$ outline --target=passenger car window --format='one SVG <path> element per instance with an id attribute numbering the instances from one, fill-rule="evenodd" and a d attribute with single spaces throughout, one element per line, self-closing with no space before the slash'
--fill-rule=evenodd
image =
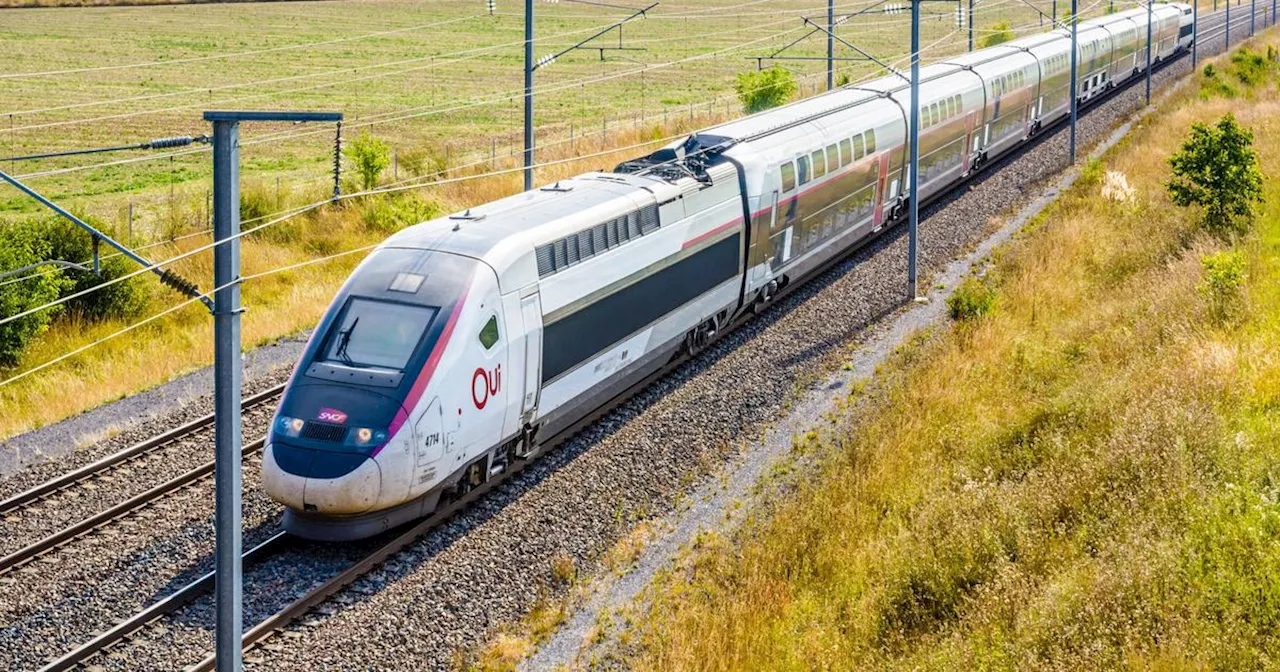
<path id="1" fill-rule="evenodd" d="M 813 176 L 816 179 L 822 177 L 826 172 L 826 168 L 822 149 L 811 153 L 812 162 Z"/>
<path id="2" fill-rule="evenodd" d="M 861 159 L 865 154 L 863 135 L 854 136 L 852 144 L 853 144 L 853 149 L 855 160 Z"/>
<path id="3" fill-rule="evenodd" d="M 843 139 L 840 143 L 840 149 L 841 163 L 846 165 L 853 162 L 853 154 L 851 148 L 850 139 Z"/>
<path id="4" fill-rule="evenodd" d="M 873 154 L 876 150 L 876 143 L 874 131 L 867 131 L 863 134 L 865 139 L 866 149 L 866 154 Z"/>
<path id="5" fill-rule="evenodd" d="M 496 316 L 491 316 L 479 333 L 479 340 L 481 344 L 486 350 L 490 350 L 499 341 L 499 331 Z"/>
<path id="6" fill-rule="evenodd" d="M 808 156 L 802 156 L 797 159 L 798 170 L 799 174 L 799 184 L 803 185 L 810 181 L 809 160 Z"/>
<path id="7" fill-rule="evenodd" d="M 794 189 L 796 185 L 795 172 L 794 165 L 790 162 L 782 164 L 780 171 L 782 191 L 786 192 Z"/>
<path id="8" fill-rule="evenodd" d="M 826 147 L 826 154 L 827 164 L 833 171 L 841 165 L 838 155 L 837 145 L 833 144 Z"/>

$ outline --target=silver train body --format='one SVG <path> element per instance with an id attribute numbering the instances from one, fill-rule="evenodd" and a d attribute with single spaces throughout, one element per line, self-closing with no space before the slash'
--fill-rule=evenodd
<path id="1" fill-rule="evenodd" d="M 403 230 L 386 241 L 357 268 L 322 319 L 286 389 L 265 450 L 263 481 L 269 495 L 286 505 L 285 528 L 304 537 L 334 540 L 368 536 L 426 514 L 540 449 L 545 442 L 684 352 L 698 350 L 741 314 L 770 301 L 782 287 L 805 278 L 902 216 L 906 202 L 908 88 L 899 77 L 885 77 L 716 126 L 610 171 L 589 173 Z M 1069 113 L 1070 35 L 1059 29 L 922 67 L 919 197 L 928 200 Z M 1084 102 L 1146 68 L 1146 9 L 1081 22 L 1079 29 L 1079 98 Z M 1165 3 L 1153 9 L 1153 63 L 1191 46 L 1191 7 Z"/>

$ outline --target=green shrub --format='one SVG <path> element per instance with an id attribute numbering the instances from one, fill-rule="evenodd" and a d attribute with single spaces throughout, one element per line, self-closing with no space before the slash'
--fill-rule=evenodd
<path id="1" fill-rule="evenodd" d="M 776 67 L 765 70 L 739 73 L 735 86 L 735 90 L 744 110 L 748 113 L 754 113 L 782 105 L 789 101 L 798 90 L 793 74 L 789 71 Z"/>
<path id="2" fill-rule="evenodd" d="M 351 142 L 346 151 L 347 155 L 354 163 L 361 180 L 362 188 L 367 191 L 376 187 L 381 174 L 390 164 L 390 147 L 386 142 L 375 137 L 366 129 Z"/>
<path id="3" fill-rule="evenodd" d="M 1203 256 L 1201 260 L 1204 272 L 1204 276 L 1197 289 L 1208 304 L 1210 316 L 1217 324 L 1224 324 L 1238 315 L 1243 307 L 1246 276 L 1244 255 L 1238 251 L 1226 251 Z"/>
<path id="4" fill-rule="evenodd" d="M 1229 113 L 1212 126 L 1197 122 L 1192 125 L 1190 134 L 1180 150 L 1169 158 L 1173 176 L 1166 185 L 1172 201 L 1179 206 L 1199 205 L 1203 210 L 1203 224 L 1210 231 L 1223 236 L 1247 231 L 1257 204 L 1262 201 L 1262 176 L 1258 166 L 1258 156 L 1253 147 L 1253 135 L 1250 130 L 1239 125 Z"/>
<path id="5" fill-rule="evenodd" d="M 1011 24 L 1007 21 L 1000 21 L 993 25 L 986 35 L 979 40 L 979 44 L 981 48 L 985 48 L 1008 42 L 1014 39 L 1014 35 Z"/>
<path id="6" fill-rule="evenodd" d="M 360 212 L 362 220 L 367 230 L 384 235 L 389 235 L 405 227 L 420 223 L 438 217 L 443 211 L 441 205 L 436 201 L 413 195 L 393 195 L 382 198 L 370 198 L 362 204 Z"/>
<path id="7" fill-rule="evenodd" d="M 962 322 L 975 320 L 991 312 L 995 306 L 996 300 L 996 293 L 980 280 L 971 277 L 965 279 L 947 300 L 948 313 L 953 321 Z"/>
<path id="8" fill-rule="evenodd" d="M 1252 51 L 1246 47 L 1242 47 L 1230 56 L 1232 74 L 1242 83 L 1248 86 L 1253 87 L 1263 83 L 1267 80 L 1275 65 L 1274 61 L 1266 55 Z"/>
<path id="9" fill-rule="evenodd" d="M 34 273 L 30 279 L 12 282 L 17 276 L 0 279 L 0 318 L 12 316 L 56 299 L 66 290 L 66 280 L 61 272 L 42 273 L 46 268 L 42 267 L 27 273 Z M 0 229 L 0 272 L 12 271 L 51 258 L 51 245 L 31 227 L 18 224 L 12 224 Z M 35 337 L 44 331 L 52 319 L 61 312 L 62 306 L 47 310 L 0 325 L 0 365 L 9 366 L 16 364 L 23 348 Z"/>
<path id="10" fill-rule="evenodd" d="M 113 317 L 130 317 L 136 315 L 145 306 L 146 298 L 142 275 L 112 284 L 66 303 L 67 310 L 90 320 L 97 320 Z M 51 216 L 21 224 L 30 229 L 33 234 L 48 243 L 48 259 L 68 260 L 91 267 L 92 253 L 92 238 L 84 229 L 61 217 Z M 126 275 L 139 267 L 120 255 L 101 260 L 99 275 L 71 269 L 60 271 L 64 278 L 62 296 L 74 294 Z M 99 249 L 100 258 L 112 254 L 115 250 L 104 244 Z M 87 222 L 101 229 L 102 223 L 86 217 Z"/>

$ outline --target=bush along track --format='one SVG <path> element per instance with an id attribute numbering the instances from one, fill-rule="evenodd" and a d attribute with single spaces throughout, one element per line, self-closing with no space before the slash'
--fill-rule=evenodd
<path id="1" fill-rule="evenodd" d="M 1280 155 L 1280 101 L 1274 62 L 1265 44 L 1196 75 L 1197 90 L 1178 94 L 1105 159 L 1087 166 L 1079 181 L 1022 235 L 995 254 L 985 278 L 968 282 L 950 306 L 951 324 L 898 351 L 858 401 L 857 414 L 836 412 L 837 431 L 819 443 L 817 468 L 730 539 L 695 548 L 656 583 L 621 660 L 638 669 L 969 669 L 1264 668 L 1280 655 L 1280 450 Z M 1172 177 L 1178 167 L 1221 159 L 1199 155 L 1204 134 L 1231 131 L 1234 143 L 1252 135 L 1230 170 L 1247 171 L 1253 151 L 1260 163 L 1262 204 L 1223 213 L 1220 204 L 1184 198 L 1188 184 Z"/>

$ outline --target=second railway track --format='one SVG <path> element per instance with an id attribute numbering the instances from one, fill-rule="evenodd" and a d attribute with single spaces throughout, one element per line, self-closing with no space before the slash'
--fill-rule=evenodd
<path id="1" fill-rule="evenodd" d="M 0 543 L 0 575 L 36 556 L 207 476 L 212 470 L 212 415 L 206 415 L 190 422 L 0 501 L 0 517 L 5 523 L 6 533 Z M 242 414 L 270 414 L 283 386 L 275 386 L 244 399 Z M 245 453 L 250 454 L 261 448 L 261 441 L 246 444 Z"/>

